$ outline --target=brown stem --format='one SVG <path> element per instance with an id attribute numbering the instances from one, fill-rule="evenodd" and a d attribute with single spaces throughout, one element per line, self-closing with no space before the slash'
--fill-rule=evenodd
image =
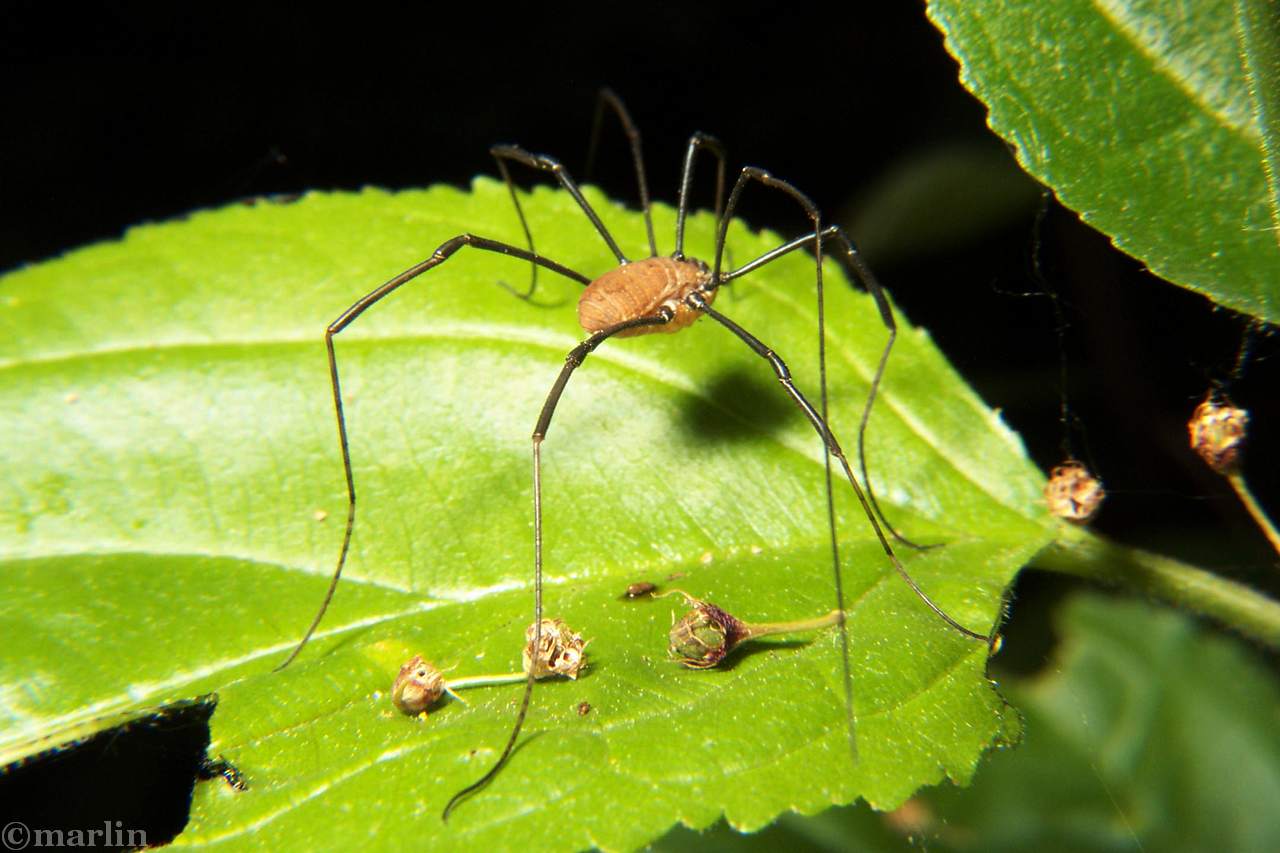
<path id="1" fill-rule="evenodd" d="M 1252 517 L 1269 541 L 1273 549 L 1280 555 L 1280 533 L 1252 494 L 1246 483 L 1242 474 L 1238 470 L 1227 474 L 1227 479 Z"/>

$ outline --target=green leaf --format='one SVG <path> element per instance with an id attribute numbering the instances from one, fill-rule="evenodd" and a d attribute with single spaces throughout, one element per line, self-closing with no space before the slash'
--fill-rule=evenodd
<path id="1" fill-rule="evenodd" d="M 1270 0 L 1235 0 L 1236 36 L 1250 97 L 1252 110 L 1261 138 L 1273 238 L 1280 246 L 1280 9 Z"/>
<path id="2" fill-rule="evenodd" d="M 1280 827 L 1272 815 L 1280 790 L 1280 743 L 1274 731 L 1280 692 L 1271 673 L 1239 643 L 1210 634 L 1186 615 L 1137 602 L 1082 595 L 1069 601 L 1056 620 L 1063 643 L 1058 662 L 1040 676 L 1001 681 L 1025 716 L 1026 732 L 1020 748 L 994 754 L 969 789 L 942 787 L 924 792 L 899 813 L 880 817 L 863 808 L 835 809 L 809 820 L 783 819 L 755 838 L 761 849 L 839 850 L 843 849 L 993 851 L 1227 850 L 1266 853 L 1280 848 Z M 721 826 L 706 836 L 677 830 L 656 845 L 661 851 L 719 849 L 736 839 Z"/>
<path id="3" fill-rule="evenodd" d="M 1280 796 L 1280 740 L 1275 733 L 1280 694 L 1273 675 L 1236 641 L 1214 636 L 1186 615 L 1136 602 L 1079 595 L 1060 613 L 1059 630 L 1064 639 L 1060 664 L 1036 679 L 1012 685 L 1009 692 L 1026 715 L 1026 738 L 1021 749 L 993 756 L 980 780 L 969 790 L 938 790 L 931 807 L 950 832 L 984 838 L 980 848 L 954 843 L 955 849 L 1104 851 L 1115 849 L 1273 851 L 1280 848 L 1280 825 L 1273 819 L 1273 805 Z"/>
<path id="4" fill-rule="evenodd" d="M 393 712 L 386 694 L 400 664 L 418 651 L 456 677 L 515 670 L 531 608 L 532 541 L 529 433 L 567 351 L 581 338 L 573 305 L 581 286 L 544 273 L 534 302 L 516 300 L 498 281 L 524 286 L 529 268 L 511 259 L 468 249 L 384 301 L 337 339 L 361 509 L 347 573 L 318 636 L 291 668 L 273 673 L 315 611 L 334 565 L 346 507 L 322 334 L 326 323 L 362 295 L 463 230 L 520 242 L 504 187 L 481 179 L 470 193 L 443 187 L 424 192 L 309 195 L 290 205 L 262 201 L 132 230 L 123 241 L 92 247 L 0 279 L 0 448 L 10 464 L 0 485 L 0 697 L 0 760 L 10 761 L 110 714 L 217 691 L 212 748 L 242 769 L 250 790 L 201 784 L 182 843 L 330 847 L 443 838 L 453 847 L 638 847 L 676 823 L 760 828 L 788 809 L 808 814 L 861 796 L 880 808 L 896 806 L 923 784 L 971 778 L 983 750 L 1016 723 L 985 676 L 985 649 L 943 626 L 892 572 L 847 488 L 837 493 L 854 665 L 859 764 L 848 753 L 837 633 L 758 644 L 722 671 L 686 672 L 665 660 L 665 637 L 676 603 L 619 601 L 626 584 L 683 574 L 677 585 L 755 622 L 818 616 L 833 607 L 820 444 L 759 358 L 708 320 L 685 332 L 606 342 L 573 377 L 543 448 L 548 609 L 588 637 L 590 668 L 578 681 L 540 684 L 520 746 L 502 774 L 443 826 L 438 814 L 450 795 L 490 767 L 512 724 L 522 687 L 474 689 L 417 720 Z M 903 328 L 871 426 L 870 463 L 891 518 L 914 537 L 946 546 L 903 556 L 916 580 L 961 622 L 986 629 L 1012 576 L 1054 533 L 1039 504 L 1041 478 L 1009 431 L 958 379 L 920 330 Z M 716 304 L 789 359 L 801 386 L 816 398 L 813 263 L 798 252 L 729 287 Z M 833 426 L 849 448 L 884 334 L 870 300 L 840 283 L 833 266 L 828 325 Z M 566 195 L 539 190 L 526 201 L 539 251 L 591 275 L 611 268 L 610 254 Z M 644 245 L 641 217 L 590 194 L 624 248 Z M 739 263 L 781 242 L 734 225 L 729 243 Z M 688 251 L 707 255 L 711 217 L 691 220 Z M 658 233 L 672 234 L 673 212 L 657 209 Z"/>
<path id="5" fill-rule="evenodd" d="M 929 13 L 961 67 L 962 81 L 988 106 L 990 126 L 1013 146 L 1022 165 L 1090 223 L 1159 275 L 1232 308 L 1272 322 L 1280 322 L 1280 214 L 1275 183 L 1268 185 L 1267 160 L 1276 156 L 1280 117 L 1265 108 L 1267 77 L 1246 73 L 1246 63 L 1266 66 L 1279 38 L 1273 5 L 1248 11 L 1254 0 L 1203 0 L 1174 4 L 1151 0 L 1067 0 L 1050 4 L 1025 0 L 930 0 Z"/>

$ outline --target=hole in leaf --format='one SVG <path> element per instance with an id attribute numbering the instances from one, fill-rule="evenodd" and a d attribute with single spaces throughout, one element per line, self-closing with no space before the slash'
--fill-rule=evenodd
<path id="1" fill-rule="evenodd" d="M 37 831 L 54 832 L 46 838 L 103 849 L 130 849 L 141 838 L 143 846 L 166 844 L 181 832 L 188 820 L 193 790 L 202 768 L 210 740 L 209 722 L 218 701 L 213 694 L 161 707 L 80 740 L 56 746 L 0 770 L 0 827 L 18 821 L 31 833 L 31 844 L 35 847 Z"/>

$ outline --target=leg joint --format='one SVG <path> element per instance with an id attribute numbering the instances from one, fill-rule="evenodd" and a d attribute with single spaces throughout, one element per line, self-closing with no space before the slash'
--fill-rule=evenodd
<path id="1" fill-rule="evenodd" d="M 792 379 L 789 369 L 785 362 L 771 350 L 766 350 L 763 354 L 772 366 L 780 381 L 789 384 Z"/>

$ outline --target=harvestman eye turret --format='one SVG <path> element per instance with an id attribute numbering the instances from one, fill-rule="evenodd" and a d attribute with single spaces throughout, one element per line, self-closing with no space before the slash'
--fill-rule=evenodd
<path id="1" fill-rule="evenodd" d="M 578 304 L 579 321 L 589 335 L 571 350 L 542 407 L 532 434 L 534 537 L 534 648 L 539 646 L 542 621 L 542 517 L 540 449 L 561 396 L 574 371 L 607 339 L 680 331 L 704 315 L 724 327 L 764 361 L 823 442 L 826 475 L 827 512 L 843 662 L 846 708 L 851 750 L 856 758 L 849 648 L 832 487 L 831 458 L 836 458 L 892 566 L 927 607 L 960 635 L 992 645 L 995 634 L 980 633 L 963 626 L 932 601 L 901 565 L 885 532 L 910 547 L 918 547 L 898 534 L 883 516 L 868 483 L 863 447 L 867 422 L 897 330 L 887 298 L 850 239 L 838 225 L 824 225 L 816 205 L 791 184 L 753 166 L 742 169 L 722 209 L 725 168 L 724 149 L 714 137 L 693 133 L 686 150 L 680 184 L 673 253 L 660 257 L 654 235 L 639 134 L 618 96 L 604 89 L 597 104 L 592 152 L 605 110 L 613 111 L 629 139 L 648 236 L 649 258 L 629 261 L 563 166 L 557 160 L 506 144 L 490 149 L 509 190 L 527 240 L 528 249 L 467 233 L 446 240 L 430 257 L 399 274 L 353 304 L 326 328 L 325 339 L 348 497 L 347 522 L 336 566 L 321 607 L 299 643 L 279 669 L 293 662 L 316 630 L 334 593 L 349 552 L 355 517 L 356 498 L 334 338 L 369 308 L 406 283 L 439 266 L 464 247 L 510 256 L 532 264 L 529 290 L 519 296 L 529 298 L 536 287 L 539 267 L 586 285 Z M 813 250 L 818 312 L 820 401 L 816 409 L 796 386 L 784 360 L 757 337 L 711 306 L 720 287 L 800 248 Z M 875 300 L 888 337 L 872 381 L 859 426 L 859 460 L 866 489 L 860 485 L 840 444 L 828 426 L 823 300 L 823 254 L 830 243 L 853 279 L 861 281 Z M 618 266 L 593 280 L 536 252 L 507 163 L 518 163 L 550 174 L 569 193 L 616 258 Z M 729 271 L 722 271 L 727 229 L 746 187 L 753 182 L 782 192 L 796 202 L 812 224 L 811 231 Z M 717 164 L 716 235 L 712 264 L 684 256 L 684 231 L 695 164 L 700 151 L 713 156 Z M 509 759 L 528 711 L 535 677 L 530 673 L 511 734 L 497 761 L 479 780 L 455 794 L 444 810 L 445 819 L 458 803 L 490 782 Z"/>

